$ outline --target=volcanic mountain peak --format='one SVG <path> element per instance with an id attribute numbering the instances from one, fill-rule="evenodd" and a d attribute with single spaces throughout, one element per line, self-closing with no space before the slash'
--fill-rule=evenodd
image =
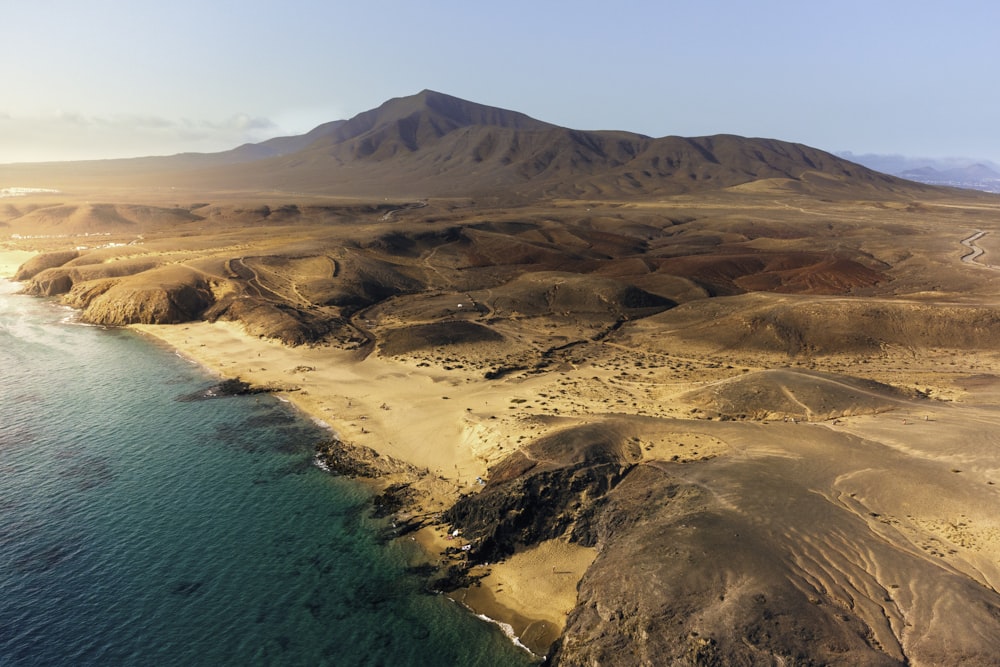
<path id="1" fill-rule="evenodd" d="M 311 146 L 313 148 L 338 144 L 354 139 L 375 138 L 391 135 L 397 137 L 408 150 L 414 151 L 419 149 L 424 141 L 439 138 L 457 129 L 472 126 L 502 128 L 517 130 L 539 130 L 557 127 L 517 112 L 483 105 L 429 90 L 424 90 L 414 95 L 391 99 L 374 109 L 363 112 L 344 122 Z M 363 148 L 359 157 L 367 157 Z"/>
<path id="2" fill-rule="evenodd" d="M 582 131 L 544 122 L 518 112 L 479 104 L 425 89 L 414 95 L 393 99 L 349 119 L 326 123 L 303 135 L 277 138 L 216 154 L 191 154 L 90 164 L 70 163 L 56 168 L 28 164 L 33 180 L 67 188 L 113 183 L 117 186 L 171 183 L 172 187 L 237 190 L 280 190 L 330 195 L 411 197 L 484 195 L 534 199 L 541 197 L 636 197 L 663 196 L 741 186 L 755 181 L 792 184 L 800 190 L 841 192 L 861 188 L 869 192 L 911 192 L 920 186 L 883 175 L 812 147 L 771 139 L 756 139 L 724 134 L 693 138 L 671 136 L 656 138 L 624 131 Z"/>

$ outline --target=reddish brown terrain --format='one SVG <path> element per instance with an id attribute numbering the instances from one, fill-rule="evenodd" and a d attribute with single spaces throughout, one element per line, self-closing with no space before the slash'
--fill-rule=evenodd
<path id="1" fill-rule="evenodd" d="M 405 498 L 395 519 L 414 522 L 432 552 L 449 545 L 441 536 L 457 529 L 470 550 L 449 556 L 451 595 L 512 624 L 523 641 L 552 664 L 688 664 L 989 665 L 1000 653 L 1000 271 L 991 265 L 1000 250 L 1000 200 L 995 195 L 930 187 L 885 176 L 804 145 L 731 136 L 652 138 L 625 132 L 582 132 L 426 91 L 311 132 L 217 154 L 62 164 L 0 165 L 1 185 L 58 190 L 0 199 L 0 243 L 5 251 L 38 251 L 14 275 L 29 293 L 60 298 L 91 323 L 138 326 L 219 372 L 283 391 L 304 410 L 330 424 L 339 437 L 322 453 L 335 469 L 374 476 L 374 484 Z"/>

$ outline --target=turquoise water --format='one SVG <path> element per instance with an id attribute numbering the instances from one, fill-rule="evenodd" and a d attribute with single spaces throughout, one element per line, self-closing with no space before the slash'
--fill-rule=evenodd
<path id="1" fill-rule="evenodd" d="M 443 597 L 421 593 L 422 581 L 405 572 L 413 557 L 412 543 L 379 540 L 380 524 L 367 518 L 368 491 L 360 485 L 330 476 L 311 465 L 312 445 L 322 432 L 271 397 L 236 397 L 186 402 L 177 399 L 213 384 L 200 369 L 130 332 L 73 325 L 65 321 L 70 313 L 48 302 L 12 294 L 13 286 L 0 280 L 0 665 L 526 665 L 530 656 L 510 643 L 495 626 L 480 621 Z"/>

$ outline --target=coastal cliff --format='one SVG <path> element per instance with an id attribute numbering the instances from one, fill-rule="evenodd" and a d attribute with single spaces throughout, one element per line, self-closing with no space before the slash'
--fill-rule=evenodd
<path id="1" fill-rule="evenodd" d="M 136 324 L 171 324 L 191 321 L 199 317 L 215 301 L 210 286 L 201 273 L 187 266 L 176 264 L 157 265 L 148 261 L 138 267 L 133 263 L 125 267 L 100 263 L 72 263 L 82 256 L 78 251 L 40 254 L 22 266 L 14 276 L 15 280 L 24 281 L 23 293 L 38 296 L 61 296 L 64 303 L 80 311 L 81 320 L 89 323 L 113 326 Z"/>

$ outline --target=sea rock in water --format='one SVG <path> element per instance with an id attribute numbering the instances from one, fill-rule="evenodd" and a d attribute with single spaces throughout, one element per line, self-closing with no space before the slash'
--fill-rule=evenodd
<path id="1" fill-rule="evenodd" d="M 336 438 L 316 444 L 316 460 L 321 467 L 331 473 L 347 476 L 373 479 L 393 474 L 424 475 L 428 471 L 416 467 L 389 456 L 383 455 L 368 447 L 350 444 Z"/>
<path id="2" fill-rule="evenodd" d="M 176 400 L 185 402 L 241 395 L 250 395 L 280 391 L 288 391 L 288 389 L 278 389 L 271 387 L 263 387 L 250 384 L 237 377 L 225 380 L 204 390 L 181 396 Z"/>

